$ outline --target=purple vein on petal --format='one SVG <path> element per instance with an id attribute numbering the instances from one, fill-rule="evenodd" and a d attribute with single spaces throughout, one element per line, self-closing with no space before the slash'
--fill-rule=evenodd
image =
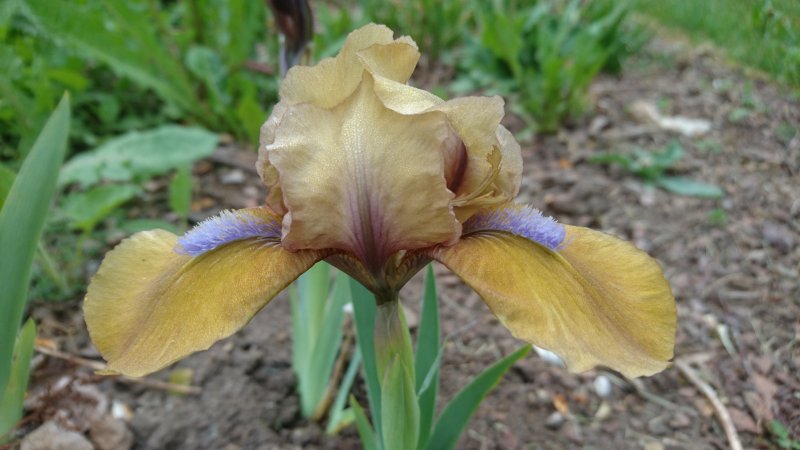
<path id="1" fill-rule="evenodd" d="M 479 212 L 464 223 L 464 233 L 467 234 L 482 231 L 503 231 L 526 238 L 552 250 L 556 250 L 563 243 L 566 236 L 566 231 L 564 227 L 551 217 L 544 216 L 539 210 L 526 205 L 507 205 Z"/>
<path id="2" fill-rule="evenodd" d="M 235 211 L 227 210 L 223 211 L 217 216 L 209 218 L 200 223 L 179 239 L 175 249 L 177 253 L 193 256 L 198 256 L 225 244 L 240 240 L 252 238 L 262 238 L 279 240 L 281 236 L 281 221 L 276 217 L 265 214 L 259 209 L 244 209 Z"/>

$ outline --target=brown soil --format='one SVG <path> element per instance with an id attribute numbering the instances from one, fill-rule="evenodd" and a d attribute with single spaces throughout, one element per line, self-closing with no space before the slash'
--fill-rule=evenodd
<path id="1" fill-rule="evenodd" d="M 594 227 L 631 240 L 660 261 L 674 289 L 679 313 L 676 359 L 685 362 L 711 386 L 728 411 L 745 448 L 776 448 L 767 424 L 778 419 L 800 439 L 800 246 L 800 135 L 788 132 L 788 125 L 800 130 L 800 102 L 776 85 L 746 78 L 739 69 L 727 67 L 709 55 L 656 43 L 619 78 L 602 78 L 592 88 L 597 105 L 584 122 L 524 145 L 525 173 L 519 201 L 530 203 L 566 223 Z M 40 391 L 66 372 L 97 386 L 113 400 L 130 407 L 136 449 L 232 449 L 359 448 L 352 428 L 335 437 L 325 436 L 319 426 L 301 419 L 290 362 L 290 311 L 282 294 L 237 335 L 176 364 L 193 370 L 193 383 L 203 389 L 200 394 L 183 396 L 92 375 L 88 369 L 51 358 L 39 357 L 32 389 Z M 457 448 L 469 449 L 576 448 L 627 449 L 728 449 L 724 428 L 707 398 L 675 367 L 634 384 L 602 369 L 575 376 L 532 354 L 515 366 L 479 409 Z M 446 399 L 489 364 L 521 345 L 498 323 L 478 297 L 444 269 L 438 266 L 443 333 L 448 336 L 442 369 L 441 394 Z M 653 188 L 620 169 L 588 163 L 588 158 L 598 152 L 661 148 L 676 138 L 687 152 L 673 172 L 721 186 L 726 194 L 721 200 L 682 197 Z M 199 219 L 221 207 L 254 206 L 263 194 L 254 173 L 252 153 L 227 149 L 195 168 L 202 179 L 196 202 Z M 67 352 L 96 358 L 88 342 L 76 302 L 61 307 L 39 304 L 32 310 L 41 323 L 41 333 Z M 705 118 L 713 123 L 711 132 L 700 138 L 687 138 L 641 124 L 628 113 L 629 106 L 639 99 L 658 103 L 663 114 Z M 421 282 L 415 279 L 402 293 L 408 307 L 417 309 Z M 612 381 L 610 394 L 602 399 L 593 385 L 600 374 Z M 28 411 L 28 428 L 56 412 Z M 508 126 L 520 132 L 520 121 L 510 116 Z M 170 369 L 153 376 L 166 380 Z"/>

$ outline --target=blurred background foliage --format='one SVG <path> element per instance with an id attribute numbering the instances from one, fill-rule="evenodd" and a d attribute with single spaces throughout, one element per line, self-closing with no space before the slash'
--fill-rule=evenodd
<path id="1" fill-rule="evenodd" d="M 264 0 L 73 0 L 5 0 L 0 3 L 0 205 L 37 134 L 65 91 L 72 93 L 72 120 L 68 156 L 59 180 L 59 198 L 45 230 L 45 236 L 37 265 L 31 297 L 68 299 L 84 290 L 86 261 L 104 249 L 105 233 L 131 232 L 156 226 L 179 232 L 187 226 L 193 188 L 191 163 L 214 152 L 220 139 L 255 149 L 259 128 L 277 99 L 279 39 L 274 19 Z M 671 0 L 538 0 L 444 1 L 359 0 L 311 3 L 315 20 L 314 60 L 334 55 L 350 31 L 368 22 L 385 23 L 399 35 L 411 35 L 423 54 L 420 69 L 423 75 L 442 71 L 435 92 L 444 97 L 469 94 L 502 95 L 524 126 L 517 135 L 521 140 L 577 124 L 593 106 L 587 94 L 592 81 L 603 72 L 613 77 L 653 36 L 654 23 L 685 30 L 692 39 L 712 41 L 731 57 L 758 69 L 795 88 L 800 86 L 800 4 L 795 0 Z M 156 176 L 167 189 L 163 204 L 173 213 L 170 220 L 129 219 L 124 207 L 144 196 L 144 185 Z M 668 176 L 640 174 L 641 154 L 608 156 L 595 162 L 615 164 L 665 189 L 676 191 Z"/>

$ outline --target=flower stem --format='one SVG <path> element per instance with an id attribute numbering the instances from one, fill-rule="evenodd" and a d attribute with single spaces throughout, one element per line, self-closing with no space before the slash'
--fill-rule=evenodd
<path id="1" fill-rule="evenodd" d="M 378 377 L 382 379 L 386 369 L 391 361 L 397 357 L 408 369 L 413 369 L 413 350 L 407 324 L 400 303 L 395 296 L 394 300 L 382 303 L 378 302 L 375 319 L 375 347 Z"/>
<path id="2" fill-rule="evenodd" d="M 416 397 L 413 352 L 410 335 L 402 308 L 395 293 L 393 301 L 378 302 L 375 317 L 375 354 L 377 373 L 380 381 L 382 403 L 381 407 L 382 439 L 386 450 L 403 450 L 415 448 L 419 431 L 419 408 Z"/>

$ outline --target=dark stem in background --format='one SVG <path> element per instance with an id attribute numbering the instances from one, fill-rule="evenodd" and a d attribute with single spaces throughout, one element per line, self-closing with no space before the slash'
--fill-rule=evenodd
<path id="1" fill-rule="evenodd" d="M 313 19 L 311 9 L 306 0 L 266 0 L 273 13 L 283 39 L 280 57 L 280 67 L 282 77 L 293 66 L 307 61 L 309 57 L 308 44 L 313 37 Z"/>

